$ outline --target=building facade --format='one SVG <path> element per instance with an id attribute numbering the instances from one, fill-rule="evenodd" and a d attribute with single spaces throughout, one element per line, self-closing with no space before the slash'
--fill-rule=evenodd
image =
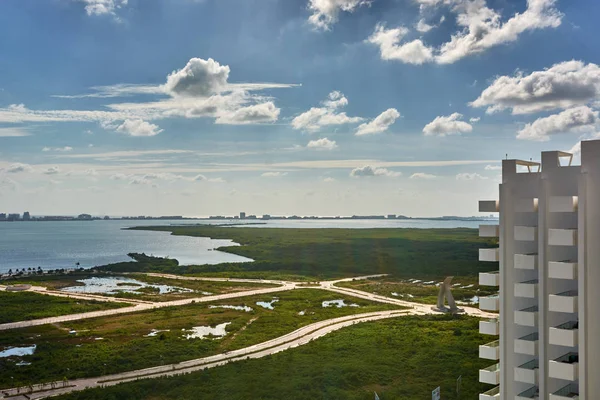
<path id="1" fill-rule="evenodd" d="M 600 399 L 600 241 L 600 141 L 583 141 L 581 147 L 581 166 L 571 165 L 572 154 L 557 151 L 543 152 L 540 163 L 530 161 L 504 160 L 498 201 L 480 201 L 480 212 L 499 212 L 499 225 L 480 226 L 480 237 L 499 237 L 499 247 L 494 249 L 480 249 L 479 260 L 499 263 L 499 270 L 480 274 L 480 285 L 499 286 L 499 295 L 480 299 L 480 309 L 499 312 L 498 320 L 480 320 L 480 333 L 498 335 L 500 339 L 479 347 L 480 358 L 493 360 L 493 364 L 479 371 L 479 381 L 494 386 L 479 396 L 480 400 L 500 399 L 504 400 L 543 399 L 555 400 L 578 399 Z"/>

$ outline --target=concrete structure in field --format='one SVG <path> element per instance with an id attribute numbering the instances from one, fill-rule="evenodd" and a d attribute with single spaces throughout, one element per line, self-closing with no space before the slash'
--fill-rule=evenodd
<path id="1" fill-rule="evenodd" d="M 445 279 L 440 285 L 440 290 L 438 296 L 437 305 L 431 308 L 435 311 L 455 313 L 461 313 L 465 310 L 457 307 L 455 301 L 451 292 L 451 282 L 453 277 L 451 276 Z M 445 306 L 445 299 L 447 299 L 449 308 Z"/>
<path id="2" fill-rule="evenodd" d="M 556 400 L 579 399 L 600 399 L 600 141 L 583 141 L 581 147 L 581 166 L 571 165 L 572 154 L 556 151 L 542 152 L 541 163 L 503 159 L 499 201 L 480 201 L 480 212 L 499 212 L 499 225 L 482 225 L 479 232 L 481 237 L 499 237 L 499 248 L 481 249 L 478 256 L 481 261 L 499 262 L 499 270 L 478 275 L 480 285 L 499 286 L 499 296 L 480 298 L 480 309 L 500 312 L 497 320 L 480 321 L 480 333 L 500 335 L 500 339 L 479 347 L 479 357 L 496 361 L 490 367 L 480 370 L 479 381 L 496 386 L 480 396 L 480 400 L 500 399 L 504 400 L 543 399 Z"/>

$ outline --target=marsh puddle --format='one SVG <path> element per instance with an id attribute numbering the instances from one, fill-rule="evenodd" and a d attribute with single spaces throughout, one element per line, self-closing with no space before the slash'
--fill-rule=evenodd
<path id="1" fill-rule="evenodd" d="M 31 345 L 33 346 L 21 347 L 12 347 L 6 348 L 2 351 L 0 351 L 0 358 L 15 357 L 20 357 L 34 354 L 35 351 L 37 346 L 35 345 Z"/>
<path id="2" fill-rule="evenodd" d="M 262 302 L 256 302 L 256 305 L 260 306 L 267 309 L 273 310 L 274 308 L 274 303 L 278 302 L 280 300 L 277 298 L 272 298 L 274 299 L 269 302 L 260 301 Z"/>
<path id="3" fill-rule="evenodd" d="M 231 309 L 241 311 L 250 312 L 254 310 L 251 307 L 247 306 L 242 306 L 224 305 L 212 305 L 208 307 L 211 309 L 222 308 L 227 309 Z"/>
<path id="4" fill-rule="evenodd" d="M 166 285 L 151 284 L 134 279 L 123 277 L 93 277 L 76 281 L 84 284 L 81 286 L 73 286 L 60 289 L 65 292 L 78 293 L 115 294 L 120 292 L 137 294 L 141 294 L 140 289 L 149 288 L 158 289 L 158 294 L 193 292 L 191 289 Z M 213 294 L 208 292 L 198 292 L 204 295 Z"/>
<path id="5" fill-rule="evenodd" d="M 168 332 L 171 330 L 160 330 L 152 329 L 150 333 L 146 335 L 143 336 L 148 337 L 153 337 L 158 335 L 159 333 L 164 332 Z"/>
<path id="6" fill-rule="evenodd" d="M 322 306 L 323 308 L 330 307 L 334 307 L 340 308 L 348 306 L 351 307 L 359 307 L 359 305 L 354 303 L 348 304 L 346 304 L 344 300 L 333 300 L 329 301 L 324 301 L 322 302 Z"/>
<path id="7" fill-rule="evenodd" d="M 212 336 L 214 340 L 223 337 L 227 334 L 226 327 L 232 322 L 227 322 L 214 326 L 216 327 L 206 326 L 202 326 L 194 327 L 188 330 L 182 328 L 182 331 L 192 332 L 183 336 L 187 339 L 193 339 L 198 338 L 203 339 L 208 336 Z"/>

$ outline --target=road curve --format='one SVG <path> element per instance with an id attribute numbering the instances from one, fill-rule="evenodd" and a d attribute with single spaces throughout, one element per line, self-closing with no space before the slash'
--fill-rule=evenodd
<path id="1" fill-rule="evenodd" d="M 13 388 L 0 391 L 1 398 L 22 399 L 40 399 L 97 387 L 110 386 L 139 379 L 145 379 L 171 376 L 219 366 L 231 362 L 252 358 L 259 358 L 292 348 L 300 346 L 329 333 L 357 323 L 377 320 L 402 316 L 408 314 L 409 310 L 391 310 L 353 315 L 326 320 L 308 325 L 285 335 L 256 345 L 222 354 L 161 366 L 92 378 L 84 378 L 67 382 L 65 387 L 57 387 L 63 385 L 59 382 L 56 387 L 33 385 L 33 391 L 29 392 L 29 388 Z"/>

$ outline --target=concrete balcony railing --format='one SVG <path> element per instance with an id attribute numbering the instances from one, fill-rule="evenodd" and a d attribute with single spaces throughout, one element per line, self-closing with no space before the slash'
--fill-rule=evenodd
<path id="1" fill-rule="evenodd" d="M 537 298 L 538 294 L 538 279 L 517 283 L 515 283 L 514 287 L 515 293 L 513 294 L 517 297 L 530 298 Z"/>
<path id="2" fill-rule="evenodd" d="M 499 260 L 499 248 L 489 248 L 487 249 L 479 249 L 479 261 L 486 262 L 498 262 Z"/>
<path id="3" fill-rule="evenodd" d="M 493 272 L 485 272 L 479 273 L 479 285 L 482 286 L 499 286 L 500 282 L 500 275 L 499 271 L 495 271 Z"/>
<path id="4" fill-rule="evenodd" d="M 527 335 L 515 340 L 514 345 L 514 349 L 515 353 L 523 354 L 528 355 L 534 356 L 538 356 L 539 352 L 538 347 L 539 338 L 539 334 L 540 333 L 537 332 Z"/>
<path id="5" fill-rule="evenodd" d="M 549 327 L 549 344 L 556 345 L 568 347 L 574 347 L 578 345 L 578 321 L 569 321 L 569 322 L 553 327 Z"/>
<path id="6" fill-rule="evenodd" d="M 574 290 L 570 291 L 562 292 L 563 293 L 553 294 L 549 295 L 548 308 L 549 310 L 554 312 L 573 313 L 578 313 L 578 293 Z"/>
<path id="7" fill-rule="evenodd" d="M 501 387 L 497 386 L 492 389 L 489 390 L 484 393 L 479 394 L 479 400 L 499 400 L 500 398 L 500 388 Z"/>
<path id="8" fill-rule="evenodd" d="M 490 319 L 486 320 L 480 320 L 479 323 L 479 330 L 480 334 L 492 335 L 495 336 L 499 335 L 499 320 L 497 319 Z"/>
<path id="9" fill-rule="evenodd" d="M 549 400 L 568 400 L 579 399 L 579 391 L 578 387 L 574 384 L 570 384 L 566 386 L 553 393 L 549 394 Z"/>
<path id="10" fill-rule="evenodd" d="M 515 400 L 524 400 L 535 399 L 539 399 L 539 390 L 537 386 L 534 386 L 520 393 L 516 396 L 515 395 Z"/>
<path id="11" fill-rule="evenodd" d="M 514 311 L 514 322 L 519 325 L 523 326 L 536 327 L 538 326 L 538 315 L 539 311 L 538 306 L 534 306 L 525 309 Z"/>
<path id="12" fill-rule="evenodd" d="M 500 341 L 496 339 L 496 341 L 479 346 L 479 358 L 487 359 L 492 360 L 499 360 L 500 356 Z"/>
<path id="13" fill-rule="evenodd" d="M 528 383 L 528 384 L 537 385 L 539 381 L 539 361 L 536 359 L 528 362 L 519 366 L 514 368 L 514 379 L 519 382 Z"/>
<path id="14" fill-rule="evenodd" d="M 499 212 L 500 210 L 499 200 L 480 200 L 479 203 L 479 212 Z"/>
<path id="15" fill-rule="evenodd" d="M 514 240 L 521 241 L 536 241 L 538 237 L 538 232 L 537 227 L 523 226 L 514 226 Z"/>
<path id="16" fill-rule="evenodd" d="M 548 373 L 549 377 L 571 381 L 578 381 L 578 353 L 571 352 L 564 355 L 554 360 L 549 361 L 548 369 Z"/>
<path id="17" fill-rule="evenodd" d="M 479 237 L 499 237 L 499 225 L 495 224 L 497 225 L 479 225 Z"/>
<path id="18" fill-rule="evenodd" d="M 537 212 L 538 210 L 538 198 L 521 198 L 516 200 L 514 206 L 515 212 Z"/>
<path id="19" fill-rule="evenodd" d="M 573 261 L 565 261 L 555 262 L 553 261 L 548 263 L 548 277 L 556 279 L 568 279 L 572 280 L 577 278 L 578 263 Z"/>
<path id="20" fill-rule="evenodd" d="M 500 367 L 499 362 L 489 367 L 479 370 L 479 383 L 485 383 L 495 385 L 499 385 L 500 377 Z"/>
<path id="21" fill-rule="evenodd" d="M 514 254 L 514 267 L 518 269 L 533 270 L 537 269 L 538 263 L 538 254 Z"/>
<path id="22" fill-rule="evenodd" d="M 480 297 L 479 300 L 479 305 L 481 310 L 498 312 L 500 308 L 499 295 L 494 296 Z"/>
<path id="23" fill-rule="evenodd" d="M 550 196 L 548 206 L 550 212 L 574 212 L 578 210 L 578 196 Z"/>
<path id="24" fill-rule="evenodd" d="M 558 246 L 577 246 L 577 229 L 548 229 L 548 244 Z"/>

